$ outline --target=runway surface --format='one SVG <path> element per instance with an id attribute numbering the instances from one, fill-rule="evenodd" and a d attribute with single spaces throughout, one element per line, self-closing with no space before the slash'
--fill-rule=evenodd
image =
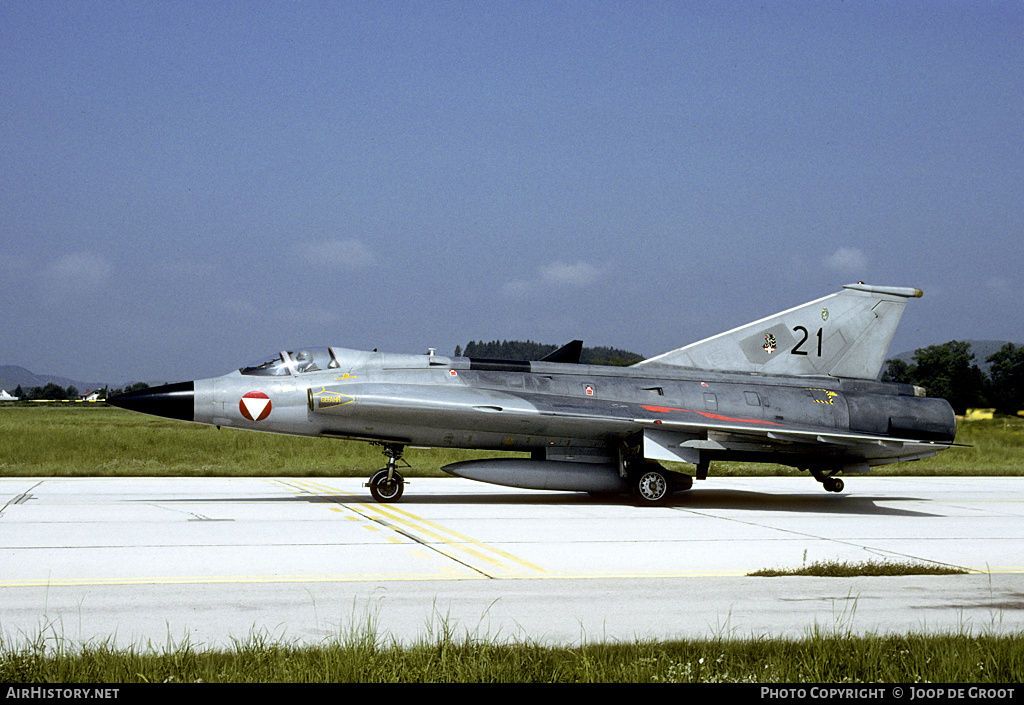
<path id="1" fill-rule="evenodd" d="M 725 636 L 806 635 L 812 629 L 859 633 L 958 631 L 1009 633 L 1024 630 L 1024 478 L 876 478 L 848 477 L 844 494 L 826 493 L 810 478 L 711 478 L 663 507 L 639 507 L 624 499 L 598 499 L 582 494 L 514 490 L 458 479 L 412 479 L 398 504 L 375 504 L 359 479 L 225 478 L 0 478 L 0 638 L 7 647 L 45 635 L 74 644 L 101 642 L 163 649 L 169 645 L 229 646 L 256 636 L 312 644 L 373 625 L 378 634 L 409 642 L 447 632 L 484 638 L 563 643 Z M 836 559 L 934 562 L 974 570 L 967 576 L 875 578 L 753 578 L 750 571 Z"/>

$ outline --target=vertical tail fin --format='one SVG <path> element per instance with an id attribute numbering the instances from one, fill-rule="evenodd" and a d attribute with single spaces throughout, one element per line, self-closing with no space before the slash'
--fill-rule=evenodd
<path id="1" fill-rule="evenodd" d="M 871 286 L 859 283 L 844 286 L 842 291 L 638 363 L 638 365 L 666 365 L 728 371 L 786 375 L 825 375 L 875 380 L 880 372 L 889 346 L 908 299 L 922 297 L 921 290 L 912 288 Z"/>

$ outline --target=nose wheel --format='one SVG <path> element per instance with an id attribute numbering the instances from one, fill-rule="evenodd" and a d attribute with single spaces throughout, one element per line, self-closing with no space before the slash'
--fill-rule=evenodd
<path id="1" fill-rule="evenodd" d="M 367 485 L 373 498 L 379 502 L 397 502 L 401 497 L 404 490 L 404 479 L 402 475 L 396 471 L 383 468 L 372 475 Z"/>
<path id="2" fill-rule="evenodd" d="M 403 496 L 405 480 L 397 469 L 398 463 L 402 460 L 403 446 L 399 445 L 387 444 L 384 448 L 384 453 L 388 459 L 386 467 L 375 472 L 370 478 L 366 485 L 370 490 L 371 495 L 376 501 L 385 503 L 398 501 Z M 405 467 L 409 467 L 407 462 Z"/>

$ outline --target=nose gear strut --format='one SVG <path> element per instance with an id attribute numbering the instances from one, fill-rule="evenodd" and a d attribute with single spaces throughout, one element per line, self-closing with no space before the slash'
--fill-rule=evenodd
<path id="1" fill-rule="evenodd" d="M 371 495 L 379 502 L 397 502 L 403 494 L 405 481 L 403 476 L 397 471 L 398 463 L 402 462 L 405 467 L 412 467 L 402 459 L 404 446 L 400 444 L 386 444 L 381 444 L 384 448 L 383 453 L 388 459 L 385 467 L 375 472 L 364 486 L 369 487 Z"/>

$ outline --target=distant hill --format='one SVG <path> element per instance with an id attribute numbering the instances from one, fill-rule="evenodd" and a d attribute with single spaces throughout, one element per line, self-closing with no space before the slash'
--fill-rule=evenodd
<path id="1" fill-rule="evenodd" d="M 80 392 L 105 387 L 105 383 L 85 382 L 56 375 L 42 374 L 36 374 L 23 367 L 8 365 L 0 365 L 0 388 L 11 392 L 20 385 L 26 391 L 34 387 L 44 387 L 49 382 L 65 388 L 72 385 Z"/>
<path id="2" fill-rule="evenodd" d="M 971 349 L 975 357 L 974 362 L 983 373 L 988 374 L 990 370 L 990 365 L 985 359 L 998 351 L 1002 346 L 1011 341 L 982 340 L 969 340 L 961 342 L 970 343 Z M 902 352 L 896 355 L 890 356 L 886 359 L 899 359 L 909 364 L 914 364 L 913 356 L 916 351 L 910 351 Z M 1016 345 L 1021 345 L 1021 343 L 1013 343 Z"/>

